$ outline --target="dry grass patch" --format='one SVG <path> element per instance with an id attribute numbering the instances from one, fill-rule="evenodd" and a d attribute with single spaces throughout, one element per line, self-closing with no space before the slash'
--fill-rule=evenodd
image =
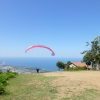
<path id="1" fill-rule="evenodd" d="M 100 89 L 100 79 L 99 81 L 100 77 L 100 72 L 96 71 L 82 71 L 78 72 L 79 71 L 75 72 L 57 72 L 53 73 L 55 72 L 47 73 L 43 74 L 46 76 L 58 76 L 58 78 L 52 81 L 52 85 L 55 86 L 59 87 L 58 88 L 58 91 L 57 98 L 60 98 L 55 100 L 61 100 L 63 98 L 68 98 L 73 97 L 74 94 L 74 97 L 80 95 L 80 94 L 84 94 L 84 91 L 91 90 L 91 89 L 99 91 Z M 95 100 L 97 99 L 92 99 Z M 72 100 L 74 100 L 73 98 Z M 76 98 L 75 100 L 77 100 Z M 80 98 L 79 100 L 81 100 Z M 87 98 L 86 100 L 88 100 Z"/>

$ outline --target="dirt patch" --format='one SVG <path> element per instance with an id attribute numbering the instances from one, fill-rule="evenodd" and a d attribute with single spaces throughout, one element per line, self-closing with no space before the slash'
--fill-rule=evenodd
<path id="1" fill-rule="evenodd" d="M 51 82 L 53 86 L 57 86 L 58 88 L 58 92 L 57 97 L 59 98 L 63 98 L 67 96 L 67 97 L 71 97 L 70 96 L 79 94 L 86 89 L 92 89 L 90 88 L 95 89 L 100 89 L 100 72 L 98 71 L 85 71 L 73 72 L 69 72 L 65 71 L 67 72 L 57 72 L 43 73 L 45 76 L 58 76 L 58 78 Z"/>

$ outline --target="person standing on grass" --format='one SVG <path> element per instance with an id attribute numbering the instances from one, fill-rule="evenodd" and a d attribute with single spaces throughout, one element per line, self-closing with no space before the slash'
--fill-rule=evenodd
<path id="1" fill-rule="evenodd" d="M 37 73 L 39 73 L 39 68 L 36 69 Z"/>

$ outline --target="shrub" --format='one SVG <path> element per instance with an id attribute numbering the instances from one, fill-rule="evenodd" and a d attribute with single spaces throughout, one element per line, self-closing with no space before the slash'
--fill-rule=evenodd
<path id="1" fill-rule="evenodd" d="M 0 95 L 5 93 L 5 87 L 1 82 L 0 85 Z"/>
<path id="2" fill-rule="evenodd" d="M 1 69 L 0 72 L 1 75 L 3 73 Z"/>
<path id="3" fill-rule="evenodd" d="M 82 67 L 76 66 L 78 67 L 71 67 L 67 70 L 72 71 L 76 71 L 83 70 L 87 70 L 86 66 Z"/>
<path id="4" fill-rule="evenodd" d="M 0 75 L 0 94 L 4 94 L 5 92 L 5 87 L 8 83 L 7 79 L 8 81 L 10 78 L 14 78 L 18 73 L 14 72 L 6 71 L 8 72 L 5 72 L 1 74 Z"/>
<path id="5" fill-rule="evenodd" d="M 6 73 L 6 74 L 9 80 L 9 78 L 14 78 L 15 76 L 16 75 L 10 72 L 8 73 Z"/>
<path id="6" fill-rule="evenodd" d="M 15 78 L 18 73 L 14 72 L 5 72 L 4 75 L 7 80 L 11 78 Z"/>
<path id="7" fill-rule="evenodd" d="M 0 83 L 4 85 L 5 87 L 7 84 L 7 77 L 6 76 L 2 74 L 1 76 L 0 74 Z"/>

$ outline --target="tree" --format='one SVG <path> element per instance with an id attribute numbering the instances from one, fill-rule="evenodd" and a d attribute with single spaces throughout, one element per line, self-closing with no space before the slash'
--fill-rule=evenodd
<path id="1" fill-rule="evenodd" d="M 65 65 L 63 62 L 59 61 L 56 63 L 56 67 L 57 66 L 59 70 L 62 69 L 64 69 Z"/>
<path id="2" fill-rule="evenodd" d="M 67 71 L 69 67 L 69 66 L 71 63 L 69 60 L 66 65 L 67 67 Z"/>
<path id="3" fill-rule="evenodd" d="M 81 54 L 86 54 L 84 55 L 83 60 L 85 62 L 88 64 L 89 63 L 90 64 L 91 61 L 93 67 L 95 63 L 96 64 L 96 68 L 97 70 L 100 70 L 100 37 L 99 36 L 95 38 L 94 38 L 94 40 L 91 42 L 91 44 L 89 42 L 86 42 L 87 44 L 86 46 L 90 46 L 91 47 L 90 50 L 85 50 Z M 87 63 L 87 62 L 89 62 Z"/>
<path id="4" fill-rule="evenodd" d="M 90 50 L 88 53 L 87 51 L 83 58 L 83 61 L 81 62 L 85 62 L 87 66 L 87 70 L 88 70 L 88 66 L 92 65 L 91 64 L 92 58 Z"/>

